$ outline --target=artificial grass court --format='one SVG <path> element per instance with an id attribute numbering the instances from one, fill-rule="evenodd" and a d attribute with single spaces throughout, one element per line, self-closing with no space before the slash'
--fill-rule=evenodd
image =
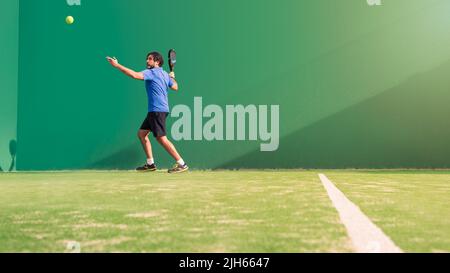
<path id="1" fill-rule="evenodd" d="M 340 172 L 326 171 L 327 175 L 335 184 L 353 202 L 400 247 L 406 252 L 450 252 L 450 171 L 376 171 L 354 172 Z"/>
<path id="2" fill-rule="evenodd" d="M 450 207 L 450 171 L 288 171 L 197 171 L 176 175 L 169 175 L 165 172 L 145 173 L 111 171 L 113 172 L 0 173 L 0 252 L 67 252 L 67 242 L 78 241 L 82 252 L 305 252 L 352 252 L 351 242 L 339 217 L 318 177 L 319 172 L 326 174 L 347 197 L 353 202 L 401 248 L 407 252 L 450 252 Z"/>

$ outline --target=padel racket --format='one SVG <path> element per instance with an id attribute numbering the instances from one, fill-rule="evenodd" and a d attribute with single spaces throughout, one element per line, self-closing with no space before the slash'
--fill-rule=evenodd
<path id="1" fill-rule="evenodd" d="M 176 64 L 176 53 L 174 49 L 170 49 L 168 54 L 169 64 L 170 72 L 173 72 L 174 70 L 174 68 Z"/>

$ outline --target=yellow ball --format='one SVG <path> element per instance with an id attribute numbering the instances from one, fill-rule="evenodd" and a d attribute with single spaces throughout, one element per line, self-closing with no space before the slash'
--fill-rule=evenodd
<path id="1" fill-rule="evenodd" d="M 66 23 L 70 25 L 74 23 L 74 18 L 71 16 L 67 16 L 66 19 Z"/>

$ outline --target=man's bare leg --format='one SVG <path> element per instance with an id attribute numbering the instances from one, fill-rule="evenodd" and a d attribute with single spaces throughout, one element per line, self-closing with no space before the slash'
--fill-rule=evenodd
<path id="1" fill-rule="evenodd" d="M 156 171 L 156 166 L 154 163 L 151 144 L 149 139 L 148 136 L 150 132 L 151 131 L 145 130 L 139 130 L 138 134 L 138 138 L 139 138 L 147 158 L 147 161 L 145 165 L 141 167 L 136 168 L 137 171 Z"/>
<path id="2" fill-rule="evenodd" d="M 147 159 L 153 159 L 152 149 L 150 141 L 148 137 L 150 131 L 146 130 L 139 130 L 138 134 L 138 138 L 140 139 L 142 146 L 147 157 Z"/>
<path id="3" fill-rule="evenodd" d="M 166 136 L 162 137 L 157 137 L 157 140 L 165 149 L 177 162 L 177 164 L 172 168 L 167 171 L 170 173 L 178 173 L 187 171 L 189 168 L 185 162 L 183 160 L 172 143 L 168 140 Z"/>
<path id="4" fill-rule="evenodd" d="M 164 137 L 157 137 L 156 139 L 172 157 L 178 162 L 181 158 L 175 147 L 171 142 L 172 141 L 168 140 L 166 136 L 162 136 Z"/>

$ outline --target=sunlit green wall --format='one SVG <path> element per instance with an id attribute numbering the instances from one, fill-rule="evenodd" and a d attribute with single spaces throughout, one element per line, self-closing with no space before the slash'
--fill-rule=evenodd
<path id="1" fill-rule="evenodd" d="M 19 2 L 16 0 L 6 0 L 2 2 L 0 12 L 0 35 L 1 39 L 0 46 L 0 133 L 0 172 L 5 171 L 15 170 L 15 165 L 17 121 L 17 98 L 18 58 L 19 36 Z"/>
<path id="2" fill-rule="evenodd" d="M 20 14 L 20 43 L 18 169 L 23 170 L 106 168 L 132 168 L 145 160 L 136 133 L 146 113 L 146 97 L 143 83 L 129 79 L 111 68 L 104 59 L 108 55 L 116 56 L 124 64 L 137 70 L 144 69 L 146 52 L 157 50 L 165 53 L 170 48 L 176 48 L 179 55 L 176 70 L 181 92 L 170 94 L 170 105 L 185 104 L 192 107 L 194 96 L 202 97 L 204 105 L 217 104 L 223 107 L 228 104 L 280 105 L 280 148 L 275 152 L 261 152 L 259 141 L 180 141 L 174 142 L 187 162 L 194 168 L 348 168 L 450 167 L 450 129 L 448 125 L 450 94 L 450 2 L 445 0 L 384 0 L 382 6 L 369 6 L 366 1 L 306 0 L 302 1 L 234 0 L 184 0 L 162 1 L 135 0 L 83 1 L 80 7 L 68 6 L 65 1 L 47 1 L 22 0 Z M 156 161 L 164 168 L 172 163 L 168 155 L 154 142 Z M 74 15 L 76 23 L 67 26 L 63 21 L 67 15 Z"/>

